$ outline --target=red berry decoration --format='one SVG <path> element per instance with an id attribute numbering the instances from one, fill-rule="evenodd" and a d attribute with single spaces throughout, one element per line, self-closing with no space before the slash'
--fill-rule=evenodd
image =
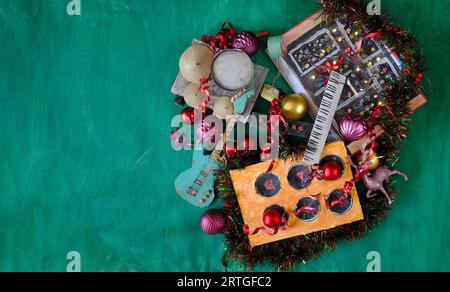
<path id="1" fill-rule="evenodd" d="M 263 217 L 263 221 L 264 225 L 268 227 L 273 229 L 278 227 L 281 225 L 282 221 L 281 215 L 277 210 L 273 209 L 269 209 L 264 213 Z"/>
<path id="2" fill-rule="evenodd" d="M 183 109 L 181 113 L 181 119 L 183 123 L 191 125 L 194 124 L 195 120 L 195 109 L 191 107 L 186 107 L 188 108 Z"/>
<path id="3" fill-rule="evenodd" d="M 423 73 L 419 72 L 416 78 L 416 82 L 418 83 L 421 82 L 424 76 Z"/>
<path id="4" fill-rule="evenodd" d="M 322 167 L 323 175 L 323 179 L 330 181 L 332 181 L 336 180 L 340 178 L 342 174 L 342 170 L 340 166 L 337 162 L 333 161 L 332 161 L 325 163 Z"/>
<path id="5" fill-rule="evenodd" d="M 209 235 L 214 235 L 222 233 L 226 223 L 226 219 L 224 213 L 220 210 L 214 209 L 213 209 L 206 211 L 201 217 L 199 223 L 202 231 Z"/>

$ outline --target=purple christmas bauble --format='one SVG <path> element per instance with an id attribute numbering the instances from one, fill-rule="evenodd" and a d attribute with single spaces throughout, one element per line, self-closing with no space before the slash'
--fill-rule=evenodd
<path id="1" fill-rule="evenodd" d="M 226 220 L 224 213 L 222 211 L 215 209 L 211 209 L 203 213 L 203 214 L 200 219 L 200 226 L 203 231 L 204 232 L 209 235 L 213 235 L 220 234 L 223 230 L 225 226 Z"/>
<path id="2" fill-rule="evenodd" d="M 240 50 L 244 52 L 251 57 L 253 57 L 258 51 L 259 47 L 258 38 L 254 33 L 250 32 L 243 32 L 238 34 L 237 34 L 231 43 L 232 48 Z"/>
<path id="3" fill-rule="evenodd" d="M 340 122 L 340 131 L 342 135 L 347 141 L 352 142 L 357 141 L 364 137 L 367 133 L 367 126 L 364 120 L 358 117 L 344 117 Z"/>

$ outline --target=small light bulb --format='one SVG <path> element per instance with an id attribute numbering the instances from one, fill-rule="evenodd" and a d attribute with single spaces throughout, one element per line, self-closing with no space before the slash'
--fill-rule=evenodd
<path id="1" fill-rule="evenodd" d="M 356 37 L 358 34 L 359 34 L 357 30 L 354 34 L 355 34 Z"/>
<path id="2" fill-rule="evenodd" d="M 381 57 L 377 57 L 376 59 L 378 63 L 379 62 L 381 61 Z"/>
<path id="3" fill-rule="evenodd" d="M 335 33 L 336 31 L 337 33 L 337 29 L 335 28 L 331 31 Z"/>
<path id="4" fill-rule="evenodd" d="M 312 80 L 315 80 L 316 78 L 315 74 L 314 76 L 313 74 L 311 77 Z"/>
<path id="5" fill-rule="evenodd" d="M 383 106 L 383 102 L 379 101 L 381 102 L 378 102 L 379 107 L 380 106 Z"/>
<path id="6" fill-rule="evenodd" d="M 358 66 L 356 69 L 356 72 L 360 72 L 361 70 L 360 66 L 359 68 Z"/>
<path id="7" fill-rule="evenodd" d="M 340 42 L 342 41 L 342 37 L 338 37 L 337 39 L 339 43 Z"/>

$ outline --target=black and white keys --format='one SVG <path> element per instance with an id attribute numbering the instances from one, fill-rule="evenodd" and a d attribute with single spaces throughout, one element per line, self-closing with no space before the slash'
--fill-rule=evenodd
<path id="1" fill-rule="evenodd" d="M 327 140 L 328 135 L 331 129 L 332 124 L 341 96 L 346 81 L 346 77 L 334 71 L 332 71 L 322 99 L 314 125 L 303 160 L 304 163 L 310 165 L 314 165 L 319 163 L 324 148 Z"/>

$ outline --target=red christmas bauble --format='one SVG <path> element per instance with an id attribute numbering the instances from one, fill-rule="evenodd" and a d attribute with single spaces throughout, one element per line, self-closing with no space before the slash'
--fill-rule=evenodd
<path id="1" fill-rule="evenodd" d="M 183 109 L 181 113 L 181 119 L 183 123 L 191 125 L 194 124 L 195 120 L 195 109 L 191 107 L 186 107 L 188 108 Z"/>
<path id="2" fill-rule="evenodd" d="M 269 228 L 275 228 L 280 226 L 282 222 L 281 214 L 276 210 L 274 209 L 269 209 L 264 213 L 263 218 L 263 224 Z"/>
<path id="3" fill-rule="evenodd" d="M 416 78 L 416 82 L 418 83 L 421 82 L 424 76 L 423 73 L 419 72 Z"/>
<path id="4" fill-rule="evenodd" d="M 331 161 L 326 163 L 322 166 L 323 176 L 323 177 L 325 180 L 332 181 L 336 180 L 340 178 L 342 174 L 342 170 L 340 166 L 337 162 L 333 161 Z"/>

